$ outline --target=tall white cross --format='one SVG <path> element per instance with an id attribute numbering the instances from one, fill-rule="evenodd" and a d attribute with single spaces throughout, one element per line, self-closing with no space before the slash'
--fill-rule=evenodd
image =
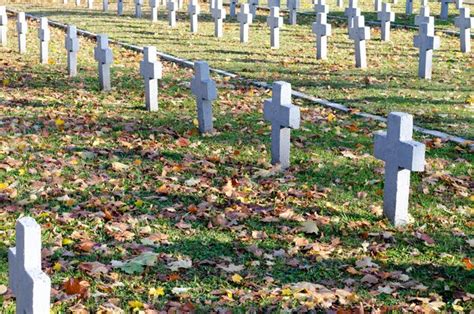
<path id="1" fill-rule="evenodd" d="M 382 9 L 382 0 L 374 0 L 374 11 L 377 12 L 381 11 Z"/>
<path id="2" fill-rule="evenodd" d="M 281 168 L 286 170 L 290 165 L 290 135 L 291 129 L 298 129 L 300 126 L 300 108 L 291 103 L 291 84 L 281 81 L 277 81 L 273 83 L 272 90 L 272 98 L 264 101 L 264 119 L 271 122 L 271 148 L 272 164 L 280 164 Z"/>
<path id="3" fill-rule="evenodd" d="M 267 18 L 267 24 L 270 28 L 271 44 L 271 48 L 279 49 L 279 32 L 280 28 L 283 24 L 283 18 L 281 17 L 280 16 L 278 7 L 272 7 L 270 10 L 270 14 Z"/>
<path id="4" fill-rule="evenodd" d="M 410 175 L 411 171 L 423 171 L 425 160 L 425 145 L 412 140 L 413 128 L 413 117 L 406 113 L 394 112 L 389 114 L 388 119 L 388 128 L 387 132 L 381 131 L 375 133 L 374 142 L 374 154 L 376 158 L 385 161 L 384 207 L 384 213 L 391 223 L 397 226 L 407 224 L 408 222 L 408 211 L 410 183 Z"/>
<path id="5" fill-rule="evenodd" d="M 212 11 L 212 17 L 214 18 L 215 24 L 215 37 L 222 37 L 223 35 L 223 20 L 224 20 L 226 16 L 226 12 L 223 6 L 222 0 L 215 0 L 215 6 Z"/>
<path id="6" fill-rule="evenodd" d="M 240 11 L 238 14 L 237 19 L 240 23 L 240 42 L 244 43 L 248 42 L 249 34 L 249 27 L 252 22 L 253 18 L 252 14 L 250 12 L 249 5 L 245 3 L 242 3 L 240 7 Z"/>
<path id="7" fill-rule="evenodd" d="M 93 0 L 87 0 L 88 9 L 93 9 Z"/>
<path id="8" fill-rule="evenodd" d="M 414 24 L 417 26 L 419 26 L 423 23 L 434 24 L 434 17 L 432 16 L 430 16 L 430 9 L 428 5 L 422 7 L 421 6 L 419 15 L 415 16 Z"/>
<path id="9" fill-rule="evenodd" d="M 316 15 L 319 13 L 323 13 L 327 14 L 329 13 L 329 9 L 328 5 L 327 5 L 325 0 L 317 0 L 315 4 L 314 5 L 314 10 Z"/>
<path id="10" fill-rule="evenodd" d="M 151 19 L 153 23 L 157 22 L 158 20 L 158 12 L 159 0 L 149 0 L 149 5 L 151 9 Z"/>
<path id="11" fill-rule="evenodd" d="M 177 3 L 174 1 L 176 0 L 168 0 L 167 5 L 168 14 L 169 26 L 171 27 L 175 27 L 176 25 L 176 19 Z"/>
<path id="12" fill-rule="evenodd" d="M 23 217 L 16 222 L 16 247 L 10 248 L 8 252 L 9 278 L 9 285 L 16 298 L 16 313 L 39 314 L 50 313 L 50 303 L 51 285 L 50 278 L 41 270 L 41 228 L 32 217 Z"/>
<path id="13" fill-rule="evenodd" d="M 390 41 L 390 25 L 395 19 L 395 13 L 391 12 L 391 8 L 390 4 L 386 3 L 383 3 L 381 11 L 377 13 L 377 17 L 381 22 L 381 40 L 384 41 Z"/>
<path id="14" fill-rule="evenodd" d="M 4 47 L 7 45 L 7 41 L 8 23 L 8 16 L 6 12 L 6 7 L 4 6 L 0 6 L 0 45 Z"/>
<path id="15" fill-rule="evenodd" d="M 147 46 L 149 47 L 144 47 L 144 59 L 140 63 L 140 74 L 144 77 L 145 91 L 145 101 L 147 110 L 152 112 L 158 110 L 158 80 L 162 78 L 162 64 L 158 61 L 156 47 L 152 46 Z"/>
<path id="16" fill-rule="evenodd" d="M 110 67 L 113 61 L 113 57 L 112 50 L 108 46 L 108 36 L 105 34 L 98 34 L 97 37 L 97 45 L 94 49 L 94 55 L 95 59 L 98 63 L 99 80 L 100 90 L 107 91 L 111 89 L 110 72 Z"/>
<path id="17" fill-rule="evenodd" d="M 366 53 L 366 40 L 370 40 L 370 28 L 365 26 L 365 21 L 364 16 L 355 16 L 354 19 L 354 23 L 353 27 L 349 31 L 349 35 L 350 39 L 354 40 L 355 48 L 355 52 L 356 68 L 367 68 Z"/>
<path id="18" fill-rule="evenodd" d="M 360 10 L 357 6 L 358 6 L 358 1 L 356 0 L 349 0 L 349 7 L 345 9 L 345 13 L 344 13 L 348 20 L 348 27 L 349 31 L 352 27 L 353 29 L 354 22 L 354 18 L 361 15 L 361 11 Z"/>
<path id="19" fill-rule="evenodd" d="M 142 16 L 142 10 L 143 2 L 145 1 L 141 0 L 135 0 L 135 17 L 137 18 L 141 18 Z"/>
<path id="20" fill-rule="evenodd" d="M 327 37 L 331 35 L 331 29 L 332 31 L 331 25 L 327 23 L 327 13 L 317 13 L 316 21 L 312 25 L 312 31 L 316 36 L 316 44 L 317 56 L 316 54 L 317 59 L 327 59 Z"/>
<path id="21" fill-rule="evenodd" d="M 65 46 L 67 53 L 67 63 L 68 73 L 70 77 L 75 77 L 77 74 L 77 54 L 79 50 L 79 41 L 77 37 L 77 31 L 76 26 L 72 25 L 68 25 L 66 35 L 65 42 Z"/>
<path id="22" fill-rule="evenodd" d="M 343 8 L 344 4 L 344 1 L 342 0 L 337 0 L 336 3 L 337 7 L 342 8 Z"/>
<path id="23" fill-rule="evenodd" d="M 434 35 L 434 25 L 430 23 L 422 23 L 419 28 L 419 34 L 414 37 L 414 46 L 419 48 L 419 68 L 418 75 L 420 78 L 431 79 L 432 71 L 432 62 L 433 50 L 439 49 L 440 45 L 440 38 Z"/>
<path id="24" fill-rule="evenodd" d="M 296 25 L 297 23 L 297 11 L 300 6 L 300 0 L 287 0 L 287 5 L 289 12 L 289 24 L 292 25 Z"/>
<path id="25" fill-rule="evenodd" d="M 75 3 L 76 7 L 81 5 L 81 0 L 76 0 Z"/>
<path id="26" fill-rule="evenodd" d="M 455 24 L 460 30 L 460 47 L 462 52 L 467 53 L 471 52 L 471 46 L 470 42 L 471 38 L 471 34 L 470 30 L 474 24 L 474 17 L 470 17 L 470 9 L 466 7 L 462 7 L 459 9 L 460 13 L 455 19 Z"/>
<path id="27" fill-rule="evenodd" d="M 19 12 L 17 18 L 17 24 L 16 22 L 18 37 L 18 43 L 19 53 L 23 55 L 26 51 L 26 36 L 28 28 L 24 12 Z"/>
<path id="28" fill-rule="evenodd" d="M 123 5 L 123 0 L 117 0 L 117 13 L 119 16 L 123 15 L 123 9 L 124 3 Z"/>
<path id="29" fill-rule="evenodd" d="M 38 37 L 40 41 L 40 63 L 44 64 L 48 63 L 48 46 L 50 39 L 50 32 L 48 23 L 48 19 L 45 17 L 41 17 L 40 20 L 40 27 L 38 31 Z"/>
<path id="30" fill-rule="evenodd" d="M 188 8 L 188 12 L 190 16 L 190 31 L 193 33 L 197 33 L 198 29 L 198 16 L 200 13 L 200 6 L 198 0 L 190 0 Z"/>
<path id="31" fill-rule="evenodd" d="M 200 133 L 212 132 L 213 126 L 212 101 L 217 98 L 217 91 L 215 82 L 209 77 L 209 67 L 207 63 L 203 61 L 196 61 L 194 65 L 195 74 L 191 82 L 191 89 L 196 98 L 197 112 L 199 128 Z"/>
<path id="32" fill-rule="evenodd" d="M 440 18 L 443 20 L 447 20 L 448 18 L 449 8 L 449 4 L 453 2 L 453 0 L 440 0 L 441 5 L 441 9 Z"/>

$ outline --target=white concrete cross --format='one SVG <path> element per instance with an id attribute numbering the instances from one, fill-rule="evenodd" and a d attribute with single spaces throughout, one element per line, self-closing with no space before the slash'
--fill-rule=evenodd
<path id="1" fill-rule="evenodd" d="M 151 19 L 153 23 L 154 23 L 158 21 L 158 14 L 159 0 L 149 0 L 149 5 L 151 9 Z"/>
<path id="2" fill-rule="evenodd" d="M 332 30 L 331 25 L 327 23 L 327 13 L 317 13 L 316 21 L 312 25 L 312 31 L 316 36 L 316 49 L 317 53 L 316 55 L 317 59 L 327 59 L 327 37 L 331 35 Z"/>
<path id="3" fill-rule="evenodd" d="M 17 23 L 16 23 L 18 38 L 18 43 L 19 53 L 22 54 L 26 53 L 26 35 L 28 30 L 28 26 L 26 21 L 25 14 L 24 12 L 19 12 L 17 18 Z"/>
<path id="4" fill-rule="evenodd" d="M 354 18 L 361 15 L 361 11 L 360 10 L 357 6 L 358 6 L 358 1 L 356 0 L 349 0 L 349 7 L 345 9 L 345 13 L 344 13 L 348 20 L 348 27 L 349 31 L 352 27 L 353 29 L 354 22 Z"/>
<path id="5" fill-rule="evenodd" d="M 105 12 L 107 12 L 109 7 L 109 0 L 103 0 L 102 3 L 102 10 Z"/>
<path id="6" fill-rule="evenodd" d="M 428 5 L 424 6 L 423 5 L 420 9 L 420 14 L 416 16 L 415 17 L 414 24 L 417 26 L 419 26 L 424 23 L 433 24 L 434 26 L 434 17 L 432 16 L 430 16 L 430 9 Z"/>
<path id="7" fill-rule="evenodd" d="M 80 6 L 81 4 L 81 0 L 76 0 L 75 3 L 76 6 Z"/>
<path id="8" fill-rule="evenodd" d="M 317 0 L 315 4 L 314 5 L 315 14 L 322 13 L 328 14 L 329 12 L 329 6 L 327 5 L 325 0 Z"/>
<path id="9" fill-rule="evenodd" d="M 68 4 L 68 0 L 63 0 L 63 4 L 66 4 L 64 5 Z"/>
<path id="10" fill-rule="evenodd" d="M 123 15 L 123 0 L 117 0 L 117 13 L 119 16 Z"/>
<path id="11" fill-rule="evenodd" d="M 245 4 L 241 4 L 237 19 L 240 23 L 240 42 L 244 43 L 248 42 L 249 34 L 249 27 L 252 22 L 253 18 L 252 14 L 250 12 L 249 5 L 244 3 Z"/>
<path id="12" fill-rule="evenodd" d="M 271 48 L 278 49 L 279 47 L 279 35 L 280 27 L 282 27 L 283 23 L 283 18 L 281 17 L 280 16 L 278 7 L 272 7 L 270 10 L 270 14 L 267 18 L 267 24 L 270 28 L 270 36 Z"/>
<path id="13" fill-rule="evenodd" d="M 6 11 L 6 7 L 4 6 L 0 6 L 0 45 L 4 47 L 7 45 L 7 41 L 8 23 L 8 17 Z"/>
<path id="14" fill-rule="evenodd" d="M 458 9 L 458 10 L 463 7 L 463 0 L 454 0 L 456 5 L 456 9 Z"/>
<path id="15" fill-rule="evenodd" d="M 282 7 L 281 6 L 280 0 L 268 0 L 267 2 L 269 10 L 272 6 Z M 288 6 L 288 0 L 287 1 L 287 8 Z"/>
<path id="16" fill-rule="evenodd" d="M 162 64 L 158 61 L 156 47 L 152 46 L 147 46 L 149 47 L 144 47 L 144 59 L 140 63 L 140 74 L 144 77 L 145 91 L 145 101 L 147 110 L 152 112 L 158 110 L 158 80 L 162 78 Z"/>
<path id="17" fill-rule="evenodd" d="M 350 39 L 354 40 L 355 48 L 355 52 L 356 68 L 367 68 L 366 53 L 366 40 L 370 40 L 370 28 L 365 26 L 365 21 L 364 16 L 355 16 L 354 19 L 354 26 L 350 29 L 349 34 Z"/>
<path id="18" fill-rule="evenodd" d="M 188 12 L 190 16 L 190 29 L 192 33 L 197 33 L 198 29 L 198 17 L 200 13 L 200 6 L 198 0 L 190 0 L 188 8 Z"/>
<path id="19" fill-rule="evenodd" d="M 184 4 L 184 0 L 177 0 L 177 6 L 178 10 L 181 10 L 182 9 Z"/>
<path id="20" fill-rule="evenodd" d="M 50 313 L 50 305 L 51 283 L 50 278 L 41 270 L 41 228 L 32 217 L 23 217 L 16 222 L 16 247 L 10 248 L 8 252 L 9 278 L 9 285 L 16 298 L 16 313 L 26 314 L 41 314 Z"/>
<path id="21" fill-rule="evenodd" d="M 238 0 L 230 0 L 230 10 L 229 14 L 231 18 L 234 18 L 236 15 L 236 7 L 238 3 Z"/>
<path id="22" fill-rule="evenodd" d="M 214 18 L 215 26 L 215 37 L 219 37 L 218 38 L 223 36 L 223 20 L 224 20 L 226 16 L 226 12 L 223 6 L 222 0 L 215 0 L 215 6 L 212 11 L 212 17 Z"/>
<path id="23" fill-rule="evenodd" d="M 281 81 L 277 81 L 273 83 L 272 90 L 272 98 L 264 101 L 264 119 L 271 122 L 271 148 L 272 164 L 280 164 L 282 170 L 290 167 L 290 135 L 291 129 L 298 129 L 300 126 L 300 108 L 291 103 L 291 84 Z"/>
<path id="24" fill-rule="evenodd" d="M 142 8 L 144 1 L 142 0 L 135 0 L 135 17 L 137 18 L 141 18 L 142 16 Z"/>
<path id="25" fill-rule="evenodd" d="M 381 11 L 382 9 L 382 0 L 375 0 L 374 3 L 374 11 L 377 12 Z"/>
<path id="26" fill-rule="evenodd" d="M 77 37 L 77 31 L 76 26 L 72 25 L 68 25 L 66 35 L 65 42 L 65 46 L 67 53 L 67 63 L 68 73 L 70 77 L 75 77 L 77 74 L 77 54 L 79 50 L 79 41 Z"/>
<path id="27" fill-rule="evenodd" d="M 470 9 L 466 7 L 462 7 L 459 9 L 460 13 L 455 19 L 455 24 L 460 30 L 460 48 L 463 53 L 469 53 L 471 50 L 471 43 L 470 45 L 471 38 L 471 34 L 470 30 L 474 24 L 474 17 L 470 17 Z"/>
<path id="28" fill-rule="evenodd" d="M 391 7 L 389 3 L 383 3 L 382 8 L 382 10 L 377 13 L 377 17 L 381 22 L 381 40 L 384 41 L 390 41 L 390 30 L 391 22 L 395 21 L 395 13 L 391 11 Z"/>
<path id="29" fill-rule="evenodd" d="M 343 8 L 344 4 L 344 1 L 342 0 L 337 0 L 336 3 L 337 7 L 342 8 Z"/>
<path id="30" fill-rule="evenodd" d="M 45 17 L 41 17 L 40 20 L 40 27 L 38 31 L 38 37 L 40 41 L 40 63 L 45 64 L 49 63 L 48 62 L 48 46 L 50 39 L 50 32 L 48 23 L 48 19 Z"/>
<path id="31" fill-rule="evenodd" d="M 177 2 L 176 4 L 175 0 L 168 0 L 167 4 L 168 16 L 169 26 L 172 27 L 176 27 L 176 20 Z"/>
<path id="32" fill-rule="evenodd" d="M 287 5 L 289 13 L 289 24 L 292 25 L 296 25 L 297 23 L 297 10 L 299 9 L 300 5 L 300 0 L 287 0 Z"/>
<path id="33" fill-rule="evenodd" d="M 425 145 L 412 140 L 413 128 L 413 117 L 406 113 L 394 112 L 389 114 L 387 123 L 388 127 L 387 132 L 381 131 L 375 133 L 374 142 L 374 154 L 376 158 L 385 161 L 384 205 L 384 215 L 396 226 L 407 224 L 409 220 L 408 217 L 409 192 L 410 188 L 410 175 L 411 171 L 423 171 L 425 160 Z"/>
<path id="34" fill-rule="evenodd" d="M 413 13 L 413 0 L 406 0 L 406 7 L 405 9 L 406 15 L 412 15 Z"/>
<path id="35" fill-rule="evenodd" d="M 418 77 L 426 79 L 431 79 L 432 73 L 432 62 L 433 50 L 439 49 L 440 45 L 440 38 L 434 35 L 434 25 L 430 23 L 422 23 L 419 28 L 419 34 L 414 37 L 414 46 L 419 48 L 419 64 Z"/>
<path id="36" fill-rule="evenodd" d="M 87 0 L 88 9 L 93 9 L 93 0 Z"/>
<path id="37" fill-rule="evenodd" d="M 110 67 L 113 61 L 113 55 L 112 51 L 108 46 L 108 36 L 105 34 L 97 34 L 97 45 L 94 49 L 94 55 L 95 59 L 98 63 L 99 80 L 100 88 L 101 90 L 106 91 L 110 90 L 111 88 L 110 71 Z"/>
<path id="38" fill-rule="evenodd" d="M 449 8 L 449 4 L 453 2 L 453 0 L 440 0 L 441 5 L 441 9 L 440 18 L 443 20 L 447 20 L 448 18 Z"/>
<path id="39" fill-rule="evenodd" d="M 257 7 L 259 3 L 259 0 L 248 0 L 249 8 L 250 8 L 250 12 L 252 15 L 255 20 L 257 9 Z"/>
<path id="40" fill-rule="evenodd" d="M 217 98 L 217 90 L 215 82 L 209 77 L 209 67 L 207 63 L 203 61 L 196 61 L 194 65 L 195 74 L 191 82 L 191 89 L 196 99 L 197 111 L 199 130 L 201 134 L 204 133 L 212 132 L 213 126 L 212 101 Z"/>

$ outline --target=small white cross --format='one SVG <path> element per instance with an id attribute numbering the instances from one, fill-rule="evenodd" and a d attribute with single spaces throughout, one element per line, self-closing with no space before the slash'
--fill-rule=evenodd
<path id="1" fill-rule="evenodd" d="M 194 63 L 195 74 L 191 82 L 191 88 L 192 92 L 195 96 L 197 105 L 197 113 L 200 133 L 204 133 L 210 132 L 213 130 L 212 101 L 217 98 L 217 90 L 215 82 L 209 77 L 209 67 L 207 63 L 203 61 L 198 61 Z"/>
<path id="2" fill-rule="evenodd" d="M 280 28 L 283 24 L 283 18 L 281 17 L 280 16 L 278 7 L 271 7 L 270 11 L 270 15 L 267 18 L 267 24 L 270 28 L 271 34 L 270 33 L 271 39 L 271 47 L 276 49 L 279 48 L 279 32 Z"/>
<path id="3" fill-rule="evenodd" d="M 434 25 L 430 23 L 422 23 L 419 28 L 419 34 L 414 37 L 414 46 L 419 48 L 419 69 L 418 74 L 420 78 L 431 79 L 432 71 L 432 60 L 433 50 L 439 49 L 440 45 L 440 38 L 434 35 Z"/>
<path id="4" fill-rule="evenodd" d="M 471 49 L 471 34 L 470 30 L 474 24 L 474 17 L 470 17 L 470 9 L 466 7 L 462 7 L 459 9 L 460 13 L 455 19 L 455 24 L 460 30 L 460 41 L 461 51 L 465 53 L 469 53 Z"/>

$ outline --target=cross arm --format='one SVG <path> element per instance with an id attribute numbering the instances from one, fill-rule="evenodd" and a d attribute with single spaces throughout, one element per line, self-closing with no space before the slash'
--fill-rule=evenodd
<path id="1" fill-rule="evenodd" d="M 425 158 L 425 145 L 415 141 L 411 140 L 409 141 L 405 141 L 401 142 L 399 148 L 397 152 L 396 151 L 399 163 L 399 167 L 413 171 L 419 172 L 424 170 Z"/>

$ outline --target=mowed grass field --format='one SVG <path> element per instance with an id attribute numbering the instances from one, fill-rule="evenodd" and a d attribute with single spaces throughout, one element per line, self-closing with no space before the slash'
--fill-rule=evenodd
<path id="1" fill-rule="evenodd" d="M 178 26 L 173 29 L 168 26 L 166 10 L 160 6 L 159 23 L 150 23 L 148 6 L 144 4 L 144 17 L 140 19 L 133 18 L 133 7 L 130 2 L 126 5 L 125 16 L 116 16 L 116 4 L 110 3 L 110 13 L 101 12 L 101 3 L 96 1 L 94 10 L 75 7 L 73 3 L 47 5 L 30 4 L 26 5 L 12 4 L 13 8 L 67 23 L 98 33 L 107 33 L 111 38 L 139 45 L 154 45 L 160 51 L 191 60 L 207 60 L 211 66 L 239 74 L 243 77 L 268 82 L 282 80 L 290 82 L 295 89 L 317 97 L 346 105 L 357 110 L 385 116 L 392 111 L 405 111 L 414 115 L 416 124 L 428 128 L 443 131 L 470 139 L 474 138 L 473 128 L 474 112 L 473 106 L 474 86 L 473 55 L 459 52 L 459 38 L 437 32 L 441 39 L 441 49 L 434 52 L 433 65 L 433 80 L 418 79 L 418 50 L 412 45 L 417 30 L 392 29 L 391 42 L 380 42 L 380 28 L 371 26 L 371 40 L 367 41 L 368 70 L 355 69 L 353 42 L 348 38 L 346 20 L 332 20 L 333 34 L 328 41 L 328 60 L 322 61 L 315 58 L 315 38 L 311 31 L 314 16 L 300 15 L 296 26 L 285 25 L 281 30 L 281 48 L 277 50 L 270 49 L 270 38 L 266 20 L 267 11 L 260 10 L 257 18 L 250 28 L 250 42 L 242 45 L 239 41 L 239 25 L 235 19 L 226 18 L 224 25 L 224 37 L 220 39 L 214 38 L 214 24 L 208 12 L 208 5 L 203 3 L 199 23 L 199 33 L 194 35 L 189 32 L 189 19 L 185 8 L 178 13 Z M 374 19 L 373 9 L 369 8 L 370 1 L 361 4 L 367 20 Z M 395 6 L 405 6 L 401 2 Z"/>
<path id="2" fill-rule="evenodd" d="M 288 310 L 353 310 L 468 311 L 474 309 L 472 193 L 473 157 L 467 148 L 416 135 L 416 139 L 427 144 L 426 172 L 412 175 L 411 213 L 414 221 L 407 227 L 393 229 L 382 216 L 383 163 L 372 158 L 372 132 L 387 127 L 382 123 L 356 118 L 296 100 L 302 111 L 302 127 L 292 132 L 292 167 L 282 174 L 269 164 L 270 126 L 262 117 L 263 99 L 270 97 L 270 91 L 252 88 L 216 76 L 220 97 L 214 102 L 215 134 L 201 137 L 196 130 L 195 102 L 189 90 L 192 71 L 164 62 L 164 74 L 160 84 L 160 110 L 152 114 L 144 110 L 142 80 L 137 73 L 141 55 L 113 46 L 115 62 L 112 68 L 113 91 L 106 93 L 98 91 L 96 67 L 93 57 L 94 42 L 80 38 L 79 77 L 71 79 L 66 76 L 62 31 L 53 28 L 49 65 L 38 65 L 38 43 L 35 31 L 28 32 L 28 54 L 18 55 L 13 37 L 6 48 L 1 48 L 0 141 L 0 303 L 1 313 L 14 313 L 14 298 L 4 289 L 7 284 L 7 249 L 14 245 L 14 225 L 17 218 L 30 214 L 42 225 L 43 269 L 52 279 L 53 313 L 96 311 L 108 313 L 167 310 L 204 312 L 217 311 L 245 312 L 254 311 L 282 312 Z"/>

